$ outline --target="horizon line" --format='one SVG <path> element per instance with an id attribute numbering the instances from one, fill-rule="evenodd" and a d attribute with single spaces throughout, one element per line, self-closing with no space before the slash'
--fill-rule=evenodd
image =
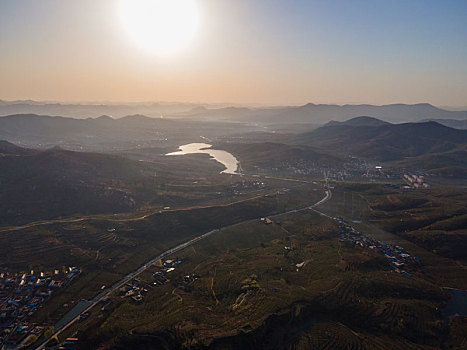
<path id="1" fill-rule="evenodd" d="M 340 106 L 364 106 L 362 105 L 379 107 L 399 105 L 413 106 L 418 105 L 430 105 L 442 109 L 450 108 L 460 110 L 467 110 L 467 105 L 438 105 L 425 101 L 412 103 L 398 102 L 379 104 L 360 102 L 343 103 L 337 102 L 319 103 L 313 102 L 289 103 L 279 104 L 255 102 L 246 103 L 238 102 L 211 102 L 189 101 L 179 101 L 149 100 L 145 101 L 105 100 L 52 100 L 18 99 L 10 100 L 0 98 L 0 102 L 9 103 L 38 103 L 44 105 L 48 104 L 71 105 L 107 105 L 135 105 L 160 104 L 191 104 L 203 106 L 232 107 L 254 107 L 258 108 L 291 107 L 302 107 L 308 105 L 318 105 Z"/>

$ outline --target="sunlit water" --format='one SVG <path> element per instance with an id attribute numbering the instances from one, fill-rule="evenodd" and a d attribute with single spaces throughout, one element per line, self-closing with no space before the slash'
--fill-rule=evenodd
<path id="1" fill-rule="evenodd" d="M 190 143 L 179 147 L 179 151 L 173 152 L 166 154 L 168 156 L 182 155 L 199 153 L 208 154 L 216 161 L 222 164 L 227 168 L 220 173 L 232 174 L 236 174 L 238 169 L 239 162 L 232 154 L 226 151 L 222 150 L 211 149 L 212 145 L 204 143 Z"/>

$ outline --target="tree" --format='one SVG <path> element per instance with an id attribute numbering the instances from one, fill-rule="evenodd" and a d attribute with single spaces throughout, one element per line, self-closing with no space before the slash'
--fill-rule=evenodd
<path id="1" fill-rule="evenodd" d="M 54 333 L 54 326 L 50 326 L 45 330 L 44 335 L 45 338 L 50 338 Z"/>

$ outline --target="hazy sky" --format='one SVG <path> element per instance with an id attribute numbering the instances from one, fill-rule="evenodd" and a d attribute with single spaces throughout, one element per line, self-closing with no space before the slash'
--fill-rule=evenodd
<path id="1" fill-rule="evenodd" d="M 199 25 L 192 41 L 178 53 L 162 56 L 143 49 L 128 36 L 119 15 L 119 0 L 0 0 L 0 99 L 27 99 L 69 101 L 177 101 L 281 104 L 322 103 L 371 103 L 375 104 L 428 102 L 438 105 L 467 105 L 467 0 L 392 0 L 197 0 L 199 12 Z"/>

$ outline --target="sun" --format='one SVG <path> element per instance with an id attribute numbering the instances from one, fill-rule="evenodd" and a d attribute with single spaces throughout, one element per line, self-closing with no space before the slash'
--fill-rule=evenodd
<path id="1" fill-rule="evenodd" d="M 127 32 L 132 39 L 141 47 L 151 52 L 159 54 L 171 54 L 179 51 L 188 45 L 193 38 L 198 26 L 199 15 L 197 5 L 195 0 L 120 0 L 120 17 Z"/>

